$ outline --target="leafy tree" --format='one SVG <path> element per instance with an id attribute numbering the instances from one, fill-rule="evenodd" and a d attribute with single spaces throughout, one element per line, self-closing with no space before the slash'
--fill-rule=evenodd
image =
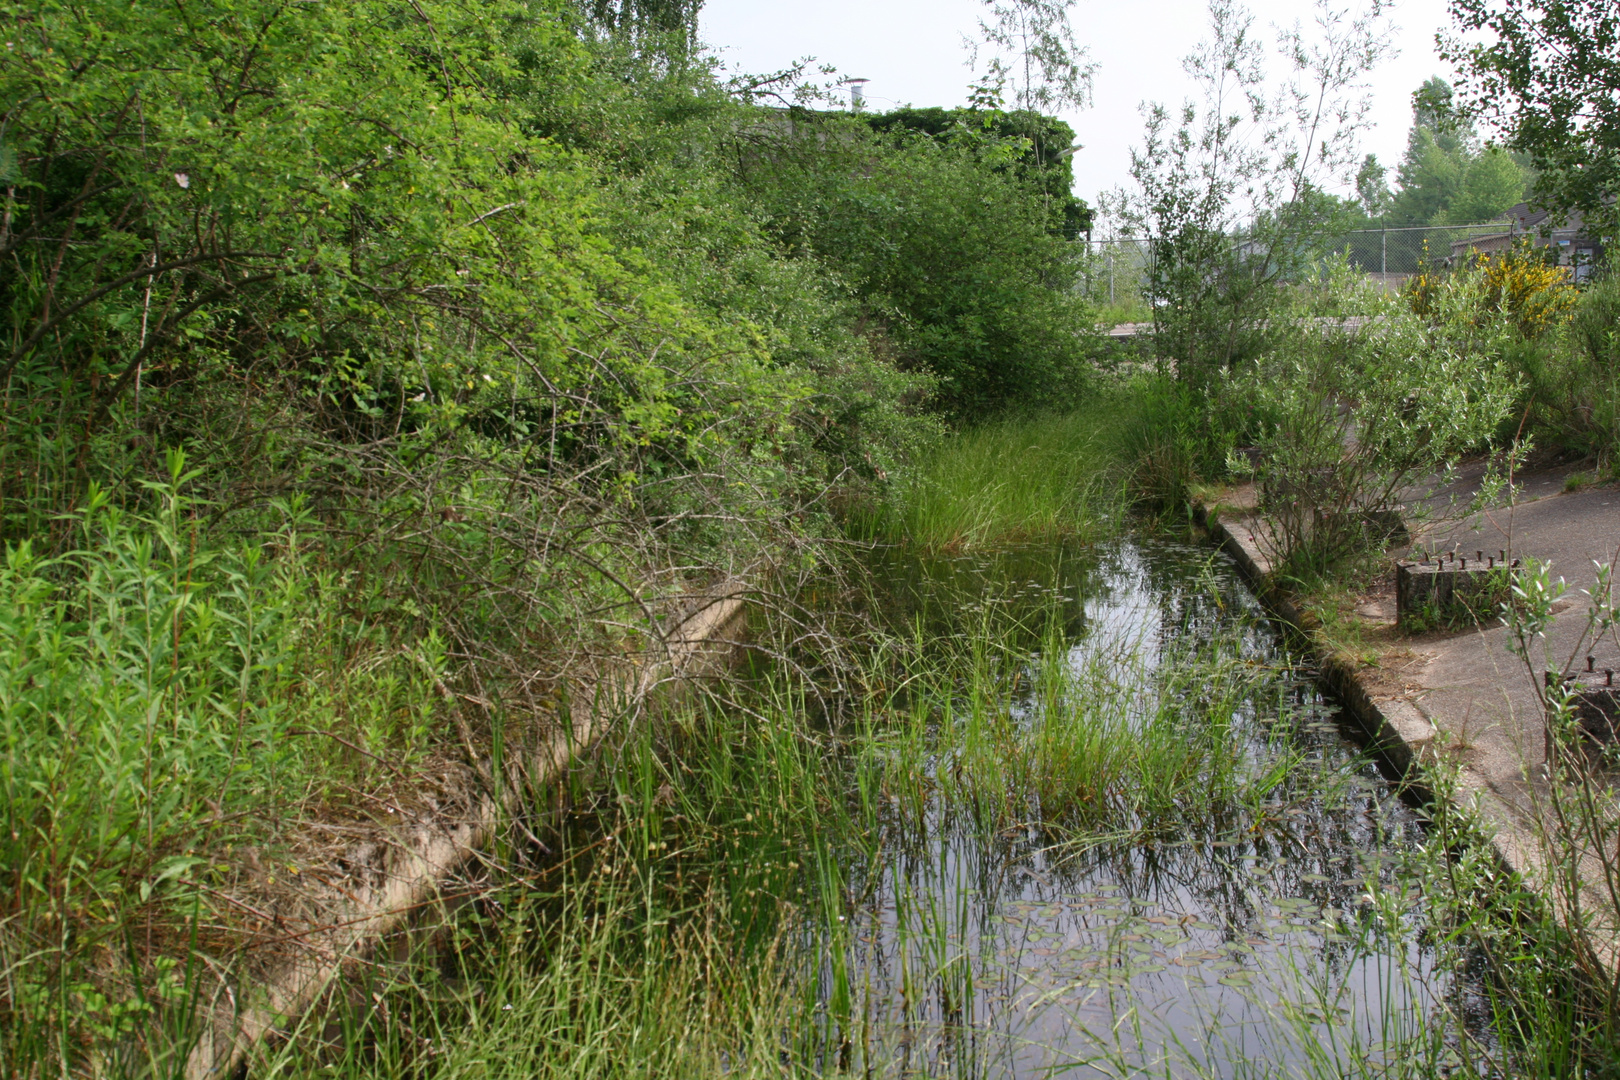
<path id="1" fill-rule="evenodd" d="M 1496 147 L 1482 146 L 1472 123 L 1456 111 L 1454 90 L 1443 78 L 1431 77 L 1413 94 L 1413 123 L 1397 177 L 1397 189 L 1388 206 L 1388 222 L 1401 225 L 1468 224 L 1494 220 L 1525 197 L 1528 173 L 1513 154 Z"/>
<path id="2" fill-rule="evenodd" d="M 1321 193 L 1356 177 L 1355 137 L 1365 124 L 1368 101 L 1365 75 L 1387 50 L 1388 32 L 1379 0 L 1354 13 L 1319 4 L 1315 34 L 1297 27 L 1281 32 L 1277 46 L 1287 74 L 1274 83 L 1267 78 L 1264 47 L 1254 28 L 1254 16 L 1230 0 L 1212 0 L 1210 35 L 1183 64 L 1202 88 L 1202 103 L 1187 102 L 1174 117 L 1163 105 L 1149 109 L 1146 146 L 1133 154 L 1132 173 L 1140 190 L 1120 207 L 1127 227 L 1148 233 L 1156 243 L 1150 278 L 1160 356 L 1175 357 L 1178 375 L 1198 388 L 1207 387 L 1223 372 L 1261 352 L 1275 324 L 1266 314 L 1277 284 L 1297 275 L 1318 250 L 1320 238 L 1343 227 L 1345 206 Z"/>
<path id="3" fill-rule="evenodd" d="M 744 160 L 742 174 L 775 232 L 790 251 L 828 266 L 849 282 L 869 316 L 870 330 L 908 367 L 938 377 L 940 405 L 957 418 L 989 410 L 1060 404 L 1083 383 L 1084 343 L 1075 331 L 1088 315 L 1075 288 L 1080 267 L 1064 234 L 1065 210 L 1043 190 L 1046 174 L 1022 166 L 1030 142 L 956 120 L 936 136 L 927 131 L 927 113 L 910 113 L 897 121 L 804 113 L 772 142 Z"/>
<path id="4" fill-rule="evenodd" d="M 599 25 L 614 31 L 650 31 L 656 33 L 693 32 L 704 0 L 588 0 L 590 14 Z"/>
<path id="5" fill-rule="evenodd" d="M 970 66 L 977 68 L 981 50 L 990 53 L 980 85 L 999 85 L 1010 76 L 1014 108 L 1044 114 L 1084 108 L 1089 104 L 1095 64 L 1090 62 L 1087 50 L 1076 41 L 1069 15 L 1078 0 L 983 0 L 991 16 L 980 20 L 981 43 L 971 44 Z"/>
<path id="6" fill-rule="evenodd" d="M 1363 214 L 1368 218 L 1380 218 L 1387 212 L 1393 197 L 1387 182 L 1388 169 L 1380 164 L 1375 154 L 1368 154 L 1357 173 L 1355 183 L 1357 195 Z"/>
<path id="7" fill-rule="evenodd" d="M 1441 56 L 1461 66 L 1463 110 L 1500 126 L 1510 146 L 1528 154 L 1539 172 L 1536 193 L 1547 206 L 1580 209 L 1589 219 L 1611 229 L 1620 224 L 1614 197 L 1620 192 L 1620 9 L 1610 0 L 1450 0 L 1450 11 L 1458 33 L 1442 37 Z M 1488 34 L 1483 43 L 1466 35 Z"/>
<path id="8" fill-rule="evenodd" d="M 1397 172 L 1397 188 L 1390 205 L 1390 222 L 1403 225 L 1420 225 L 1436 223 L 1459 191 L 1466 164 L 1466 158 L 1453 138 L 1438 134 L 1430 127 L 1414 126 L 1409 136 L 1407 148 Z"/>
<path id="9" fill-rule="evenodd" d="M 1402 225 L 1431 224 L 1440 216 L 1459 188 L 1473 134 L 1472 129 L 1455 121 L 1450 108 L 1453 92 L 1449 84 L 1439 77 L 1431 77 L 1413 95 L 1413 120 L 1404 154 L 1397 171 L 1397 190 L 1390 206 L 1391 221 Z"/>
<path id="10" fill-rule="evenodd" d="M 1466 162 L 1452 198 L 1435 220 L 1435 224 L 1468 224 L 1498 219 L 1524 198 L 1526 186 L 1525 172 L 1506 150 L 1499 147 L 1486 147 Z"/>

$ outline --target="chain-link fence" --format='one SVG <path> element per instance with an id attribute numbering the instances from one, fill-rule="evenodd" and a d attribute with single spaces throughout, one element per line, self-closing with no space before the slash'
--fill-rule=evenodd
<path id="1" fill-rule="evenodd" d="M 1388 228 L 1350 231 L 1322 242 L 1325 253 L 1343 255 L 1351 265 L 1391 290 L 1398 290 L 1413 276 L 1425 271 L 1459 265 L 1472 251 L 1491 252 L 1507 250 L 1528 235 L 1513 221 L 1473 225 Z"/>
<path id="2" fill-rule="evenodd" d="M 1117 309 L 1124 314 L 1140 313 L 1144 319 L 1148 310 L 1147 290 L 1154 253 L 1154 241 L 1147 239 L 1122 239 L 1088 242 L 1086 246 L 1085 283 L 1089 298 L 1095 303 Z"/>
<path id="3" fill-rule="evenodd" d="M 1551 248 L 1558 263 L 1568 267 L 1577 281 L 1589 275 L 1600 254 L 1587 240 L 1543 236 L 1510 220 L 1475 225 L 1398 227 L 1349 231 L 1311 241 L 1319 258 L 1341 256 L 1374 281 L 1395 292 L 1419 272 L 1457 266 L 1472 252 L 1502 252 L 1525 240 L 1542 249 Z M 1091 300 L 1118 310 L 1122 314 L 1148 318 L 1147 286 L 1154 257 L 1153 239 L 1117 239 L 1086 242 L 1086 287 Z"/>

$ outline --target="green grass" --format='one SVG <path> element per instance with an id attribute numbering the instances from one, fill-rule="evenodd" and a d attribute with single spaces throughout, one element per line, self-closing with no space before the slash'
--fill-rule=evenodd
<path id="1" fill-rule="evenodd" d="M 200 956 L 225 965 L 242 934 L 242 911 L 227 900 L 248 873 L 230 851 L 253 845 L 273 870 L 309 804 L 376 783 L 382 754 L 394 774 L 412 768 L 426 748 L 434 702 L 435 658 L 402 659 L 337 612 L 335 583 L 303 551 L 294 516 L 250 545 L 212 539 L 198 521 L 208 509 L 183 495 L 184 458 L 175 453 L 167 481 L 151 483 L 149 512 L 122 511 L 92 485 L 81 510 L 66 521 L 73 551 L 47 558 L 26 541 L 7 548 L 0 569 L 0 1062 L 35 1060 L 52 1073 L 91 1072 L 104 1049 L 126 1043 L 192 995 Z"/>
<path id="2" fill-rule="evenodd" d="M 1111 305 L 1105 304 L 1098 308 L 1096 315 L 1096 325 L 1109 328 L 1126 323 L 1151 323 L 1153 319 L 1153 310 L 1145 303 L 1134 296 Z"/>
<path id="3" fill-rule="evenodd" d="M 1104 535 L 1116 530 L 1124 507 L 1117 463 L 1117 403 L 1101 397 L 1085 407 L 1066 414 L 992 421 L 944 438 L 922 456 L 909 472 L 896 479 L 890 501 L 860 525 L 888 542 L 905 542 L 937 550 L 962 550 L 1021 542 Z"/>

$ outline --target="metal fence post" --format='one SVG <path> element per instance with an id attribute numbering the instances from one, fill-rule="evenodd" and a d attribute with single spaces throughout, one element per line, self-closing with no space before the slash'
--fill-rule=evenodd
<path id="1" fill-rule="evenodd" d="M 1388 287 L 1387 274 L 1387 223 L 1382 216 L 1380 220 L 1381 248 L 1380 283 L 1382 288 L 1387 291 Z"/>
<path id="2" fill-rule="evenodd" d="M 1109 243 L 1108 250 L 1108 279 L 1109 301 L 1110 306 L 1114 306 L 1115 300 L 1114 271 L 1114 245 Z"/>

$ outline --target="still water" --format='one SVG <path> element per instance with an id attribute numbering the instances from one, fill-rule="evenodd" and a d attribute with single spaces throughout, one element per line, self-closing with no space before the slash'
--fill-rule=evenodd
<path id="1" fill-rule="evenodd" d="M 1460 1029 L 1471 1046 L 1489 1045 L 1478 986 L 1459 978 L 1437 947 L 1422 893 L 1422 867 L 1434 865 L 1421 819 L 1350 739 L 1335 703 L 1324 698 L 1226 559 L 1190 544 L 1138 537 L 1087 550 L 1035 549 L 933 559 L 885 553 L 875 562 L 895 624 L 924 647 L 962 635 L 977 619 L 1026 612 L 1049 633 L 1033 635 L 1006 706 L 1013 724 L 1045 723 L 1039 685 L 1058 648 L 1075 685 L 1105 708 L 1181 710 L 1187 723 L 1228 724 L 1248 778 L 1241 800 L 1189 803 L 1188 814 L 1147 822 L 1125 818 L 1075 828 L 1031 799 L 994 819 L 961 810 L 936 782 L 955 767 L 952 738 L 940 736 L 924 761 L 920 810 L 891 795 L 874 841 L 849 858 L 844 913 L 808 927 L 800 943 L 818 965 L 816 1012 L 825 1071 L 887 1076 L 1219 1076 L 1385 1074 L 1422 1043 L 1429 1061 L 1449 1054 Z M 1189 668 L 1241 673 L 1241 693 L 1206 699 Z M 935 721 L 936 733 L 964 720 L 947 707 Z M 1064 722 L 1085 723 L 1088 706 L 1080 706 Z"/>

